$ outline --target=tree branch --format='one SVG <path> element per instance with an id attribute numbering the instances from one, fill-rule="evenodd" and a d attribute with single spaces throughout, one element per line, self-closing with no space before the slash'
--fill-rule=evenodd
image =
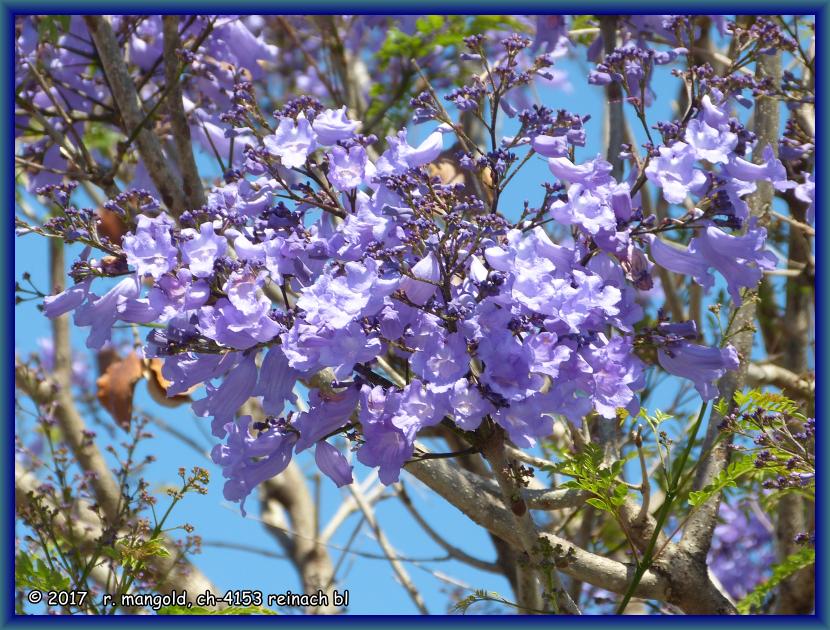
<path id="1" fill-rule="evenodd" d="M 348 486 L 351 493 L 372 530 L 379 545 L 388 559 L 399 581 L 409 595 L 416 607 L 422 615 L 429 615 L 428 611 L 421 595 L 409 577 L 407 572 L 397 557 L 397 553 L 386 538 L 375 517 L 374 512 L 362 494 L 361 490 L 353 484 Z"/>
<path id="2" fill-rule="evenodd" d="M 622 179 L 623 171 L 623 161 L 620 155 L 621 146 L 623 142 L 625 121 L 624 110 L 624 105 L 621 86 L 617 81 L 612 81 L 605 86 L 605 130 L 607 138 L 606 155 L 606 160 L 612 164 L 612 170 L 611 175 L 618 181 Z M 613 15 L 604 15 L 600 18 L 600 31 L 603 37 L 604 51 L 606 56 L 616 48 L 617 34 L 617 23 L 618 17 Z"/>
<path id="3" fill-rule="evenodd" d="M 333 604 L 332 594 L 334 569 L 328 552 L 317 536 L 316 527 L 316 508 L 310 494 L 303 473 L 295 462 L 291 462 L 283 473 L 261 484 L 260 489 L 260 497 L 262 508 L 262 520 L 270 534 L 275 537 L 292 560 L 300 575 L 304 593 L 314 593 L 321 589 L 328 594 L 328 606 L 308 607 L 307 614 L 333 614 L 339 612 Z M 283 518 L 281 513 L 284 508 L 291 522 L 291 530 L 304 534 L 303 536 L 289 536 L 282 526 Z"/>
<path id="4" fill-rule="evenodd" d="M 728 335 L 734 333 L 731 339 L 741 359 L 738 370 L 727 373 L 717 382 L 721 398 L 729 402 L 730 413 L 734 406 L 734 393 L 744 387 L 753 344 L 754 332 L 752 325 L 756 318 L 757 302 L 757 289 L 745 293 L 741 306 L 734 310 Z M 713 408 L 710 415 L 702 451 L 710 453 L 700 463 L 693 482 L 693 490 L 700 490 L 711 482 L 728 465 L 730 456 L 729 440 L 719 440 L 720 434 L 719 426 L 724 419 Z M 681 543 L 682 548 L 704 563 L 709 550 L 721 499 L 721 493 L 717 493 L 690 516 Z M 753 161 L 759 162 L 764 145 L 771 146 L 777 156 L 779 123 L 778 101 L 772 97 L 758 96 L 754 116 L 754 128 L 759 142 L 753 150 Z M 758 182 L 757 191 L 748 197 L 751 215 L 763 221 L 771 206 L 773 191 L 770 182 Z M 757 77 L 771 76 L 774 82 L 780 81 L 781 71 L 780 52 L 773 55 L 761 55 L 757 68 Z"/>
<path id="5" fill-rule="evenodd" d="M 137 129 L 136 140 L 138 151 L 152 180 L 159 192 L 165 205 L 175 214 L 180 214 L 185 208 L 185 199 L 180 178 L 169 169 L 158 138 L 153 131 L 146 128 L 140 128 L 145 122 L 135 85 L 122 55 L 120 46 L 110 24 L 104 16 L 96 15 L 87 15 L 84 19 L 98 53 L 100 61 L 114 100 L 121 115 L 125 133 L 130 133 Z"/>
<path id="6" fill-rule="evenodd" d="M 512 514 L 489 493 L 482 493 L 474 480 L 474 475 L 453 466 L 446 460 L 437 459 L 409 463 L 405 469 L 476 523 L 517 548 L 521 548 Z M 568 563 L 561 569 L 563 573 L 580 580 L 620 594 L 625 592 L 636 568 L 588 552 L 553 534 L 541 533 L 540 537 L 545 538 L 554 548 L 558 545 L 565 550 L 574 550 Z M 666 600 L 669 590 L 669 582 L 664 576 L 648 570 L 635 591 L 635 597 Z"/>
<path id="7" fill-rule="evenodd" d="M 183 99 L 183 92 L 180 80 L 181 70 L 177 52 L 181 45 L 179 33 L 179 17 L 174 15 L 164 15 L 163 21 L 165 78 L 170 91 L 166 103 L 170 116 L 173 139 L 177 152 L 178 167 L 182 178 L 182 186 L 187 208 L 194 209 L 202 207 L 206 202 L 204 190 L 193 153 L 190 127 L 184 110 Z"/>
<path id="8" fill-rule="evenodd" d="M 447 552 L 453 558 L 482 570 L 495 573 L 501 573 L 501 567 L 495 563 L 483 561 L 478 558 L 471 556 L 459 548 L 452 545 L 434 530 L 415 507 L 410 497 L 406 491 L 402 483 L 397 483 L 396 489 L 403 504 L 410 514 L 432 540 Z"/>

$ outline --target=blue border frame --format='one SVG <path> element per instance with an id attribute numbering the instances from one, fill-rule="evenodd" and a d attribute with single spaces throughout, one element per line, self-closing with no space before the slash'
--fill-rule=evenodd
<path id="1" fill-rule="evenodd" d="M 810 616 L 744 616 L 727 618 L 714 616 L 662 617 L 643 616 L 571 617 L 500 617 L 436 615 L 425 618 L 410 616 L 348 616 L 323 618 L 311 616 L 249 617 L 57 617 L 53 623 L 78 624 L 130 624 L 148 621 L 168 627 L 199 624 L 278 624 L 284 627 L 330 624 L 396 626 L 460 624 L 500 625 L 509 618 L 509 624 L 585 627 L 613 624 L 683 625 L 704 623 L 708 625 L 749 624 L 776 627 L 780 624 L 828 628 L 827 603 L 823 597 L 827 583 L 827 541 L 825 537 L 827 473 L 824 457 L 830 450 L 830 434 L 822 424 L 830 420 L 825 412 L 824 386 L 830 383 L 824 371 L 827 337 L 821 325 L 815 327 L 816 355 L 816 416 L 817 424 L 816 459 L 817 473 L 823 492 L 816 496 L 817 561 L 816 566 L 816 613 Z M 0 424 L 0 443 L 6 445 L 6 457 L 0 468 L 0 537 L 3 541 L 0 568 L 5 590 L 0 596 L 0 626 L 46 627 L 50 618 L 14 615 L 14 500 L 12 492 L 14 473 L 13 415 L 14 411 L 13 387 L 14 253 L 14 163 L 10 159 L 2 176 L 7 229 L 1 232 L 5 264 L 0 267 L 0 282 L 8 288 L 2 293 L 0 316 L 7 348 L 0 385 L 7 415 Z M 419 14 L 427 10 L 435 14 L 504 12 L 504 3 L 468 0 L 405 2 L 392 6 L 365 0 L 345 4 L 328 0 L 316 1 L 312 4 L 244 0 L 233 5 L 234 13 L 324 14 L 329 13 L 374 14 Z M 511 14 L 535 13 L 606 13 L 654 14 L 666 4 L 643 0 L 635 6 L 610 1 L 554 2 L 550 0 L 526 0 L 509 6 Z M 0 29 L 9 47 L 14 43 L 14 16 L 18 14 L 106 14 L 107 6 L 100 3 L 0 0 Z M 824 153 L 829 133 L 821 114 L 816 119 L 816 238 L 816 277 L 824 279 L 827 263 L 823 248 L 828 241 L 828 222 L 822 213 L 830 211 L 823 182 L 830 180 Z M 816 110 L 819 114 L 829 102 L 824 74 L 827 51 L 826 34 L 830 33 L 830 0 L 802 1 L 786 6 L 786 14 L 816 15 Z M 167 2 L 157 0 L 139 3 L 129 0 L 118 5 L 121 13 L 191 13 L 212 8 L 219 14 L 228 5 L 217 0 Z M 2 101 L 2 134 L 5 156 L 14 153 L 13 119 L 14 115 L 14 54 L 6 47 L 0 80 L 7 96 Z M 688 14 L 703 14 L 709 9 L 719 14 L 784 13 L 780 2 L 735 0 L 726 4 L 712 0 L 696 2 Z M 826 314 L 828 293 L 820 281 L 816 283 L 816 323 L 822 323 L 822 316 Z"/>

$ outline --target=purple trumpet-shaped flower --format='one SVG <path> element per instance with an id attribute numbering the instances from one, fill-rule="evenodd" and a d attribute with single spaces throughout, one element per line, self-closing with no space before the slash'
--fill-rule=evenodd
<path id="1" fill-rule="evenodd" d="M 414 373 L 427 381 L 440 386 L 452 384 L 467 373 L 469 366 L 466 341 L 460 333 L 455 333 L 445 336 L 439 332 L 427 335 L 425 342 L 418 351 L 414 353 L 411 359 L 411 366 Z"/>
<path id="2" fill-rule="evenodd" d="M 775 560 L 775 553 L 773 542 L 774 526 L 757 504 L 753 501 L 743 509 L 725 502 L 721 504 L 718 523 L 714 530 L 712 545 L 708 555 L 707 564 L 723 586 L 734 599 L 741 599 L 767 577 L 769 568 Z"/>
<path id="3" fill-rule="evenodd" d="M 449 407 L 457 425 L 466 430 L 473 430 L 477 428 L 485 416 L 494 412 L 495 408 L 480 392 L 476 387 L 471 386 L 466 378 L 462 378 L 455 383 L 449 393 Z"/>
<path id="4" fill-rule="evenodd" d="M 303 290 L 296 306 L 305 312 L 304 322 L 334 329 L 343 328 L 360 317 L 372 315 L 382 307 L 384 298 L 397 288 L 397 279 L 383 279 L 378 276 L 378 264 L 369 257 L 365 262 L 349 262 L 344 266 L 345 273 L 335 276 L 328 272 L 321 275 L 314 284 Z"/>
<path id="5" fill-rule="evenodd" d="M 194 277 L 208 277 L 212 275 L 214 263 L 217 258 L 225 254 L 227 247 L 227 238 L 215 234 L 213 223 L 207 222 L 201 225 L 198 233 L 190 228 L 182 230 L 182 236 L 189 239 L 181 244 L 183 262 L 189 266 L 191 272 Z"/>
<path id="6" fill-rule="evenodd" d="M 536 394 L 530 397 L 516 402 L 512 402 L 509 406 L 501 408 L 493 415 L 493 420 L 506 430 L 511 441 L 519 447 L 532 447 L 535 443 L 535 438 L 547 436 L 552 433 L 553 418 L 546 414 L 551 411 L 547 395 L 541 394 Z"/>
<path id="7" fill-rule="evenodd" d="M 568 198 L 567 202 L 557 200 L 551 206 L 551 214 L 556 220 L 565 225 L 579 225 L 592 235 L 596 235 L 603 231 L 607 232 L 616 231 L 617 218 L 605 189 L 590 188 L 577 183 L 570 186 L 567 194 Z"/>
<path id="8" fill-rule="evenodd" d="M 353 322 L 346 327 L 332 331 L 323 330 L 322 334 L 325 341 L 319 349 L 319 359 L 322 366 L 332 367 L 336 378 L 341 379 L 346 378 L 351 375 L 355 364 L 364 363 L 372 360 L 381 353 L 381 342 L 376 336 L 367 334 L 359 323 Z"/>
<path id="9" fill-rule="evenodd" d="M 443 129 L 438 130 L 432 133 L 417 147 L 413 147 L 407 143 L 407 133 L 405 129 L 398 132 L 397 136 L 386 136 L 389 147 L 380 158 L 376 164 L 379 175 L 401 174 L 408 169 L 424 165 L 437 159 L 443 149 Z"/>
<path id="10" fill-rule="evenodd" d="M 272 154 L 281 158 L 282 164 L 287 168 L 298 168 L 304 165 L 308 157 L 315 149 L 317 145 L 317 135 L 304 115 L 300 114 L 297 118 L 296 124 L 291 118 L 282 118 L 274 134 L 265 137 L 263 141 L 265 148 Z"/>
<path id="11" fill-rule="evenodd" d="M 752 288 L 760 282 L 763 270 L 775 268 L 777 260 L 773 253 L 765 251 L 766 229 L 750 226 L 745 235 L 732 236 L 717 228 L 709 226 L 702 235 L 691 240 L 689 250 L 698 255 L 712 267 L 718 270 L 726 279 L 730 295 L 736 304 L 741 304 L 740 288 Z"/>
<path id="12" fill-rule="evenodd" d="M 760 164 L 755 164 L 735 155 L 731 156 L 728 162 L 723 168 L 724 172 L 731 178 L 746 182 L 753 182 L 759 180 L 765 180 L 771 182 L 776 189 L 782 191 L 796 187 L 795 183 L 788 180 L 786 170 L 781 161 L 776 158 L 772 146 L 767 144 L 762 151 L 762 159 Z M 743 192 L 750 192 L 754 188 L 748 188 Z"/>
<path id="13" fill-rule="evenodd" d="M 315 451 L 315 461 L 319 469 L 335 483 L 337 487 L 341 487 L 353 483 L 352 467 L 339 450 L 327 442 L 321 441 L 317 443 Z"/>
<path id="14" fill-rule="evenodd" d="M 505 331 L 488 339 L 487 343 L 479 344 L 478 354 L 485 363 L 485 368 L 480 380 L 508 400 L 519 400 L 530 395 L 541 386 L 543 379 L 538 375 L 530 373 L 535 358 L 529 347 L 523 346 L 509 331 Z"/>
<path id="15" fill-rule="evenodd" d="M 266 414 L 275 416 L 281 414 L 284 408 L 285 402 L 295 403 L 296 397 L 293 393 L 294 386 L 301 374 L 289 366 L 287 359 L 279 346 L 273 346 L 268 349 L 260 367 L 259 378 L 253 393 L 254 396 L 262 396 L 262 408 Z"/>
<path id="16" fill-rule="evenodd" d="M 634 393 L 644 386 L 643 373 L 643 364 L 634 353 L 631 337 L 614 337 L 605 345 L 599 348 L 589 348 L 581 354 L 592 369 L 591 399 L 597 412 L 605 418 L 611 420 L 617 417 L 617 410 L 623 408 L 633 415 L 639 411 L 639 403 Z"/>
<path id="17" fill-rule="evenodd" d="M 712 287 L 714 281 L 709 269 L 714 268 L 722 274 L 727 282 L 729 294 L 737 305 L 741 303 L 740 289 L 755 287 L 762 277 L 762 270 L 774 268 L 777 260 L 773 254 L 764 250 L 766 235 L 766 229 L 752 226 L 744 235 L 735 236 L 727 234 L 718 228 L 709 226 L 701 236 L 693 238 L 687 248 L 673 247 L 653 236 L 651 240 L 651 254 L 656 263 L 671 271 L 693 277 L 695 281 L 707 290 Z"/>
<path id="18" fill-rule="evenodd" d="M 708 262 L 687 247 L 677 246 L 665 242 L 658 237 L 653 236 L 649 239 L 651 256 L 655 263 L 670 271 L 691 277 L 699 284 L 707 290 L 711 288 L 714 280 L 708 270 L 710 266 Z"/>
<path id="19" fill-rule="evenodd" d="M 723 129 L 709 126 L 704 120 L 692 119 L 688 124 L 684 139 L 692 148 L 697 158 L 714 163 L 727 163 L 731 154 L 738 142 L 737 135 L 729 131 L 727 127 Z"/>
<path id="20" fill-rule="evenodd" d="M 347 140 L 353 136 L 360 122 L 349 120 L 346 114 L 346 107 L 344 106 L 339 109 L 326 109 L 315 117 L 312 127 L 317 136 L 317 140 L 320 144 L 325 146 L 332 145 L 339 141 Z"/>
<path id="21" fill-rule="evenodd" d="M 89 293 L 92 278 L 90 277 L 55 295 L 46 296 L 43 301 L 44 308 L 43 311 L 48 318 L 54 318 L 76 309 L 85 301 Z"/>
<path id="22" fill-rule="evenodd" d="M 612 168 L 610 163 L 599 157 L 579 165 L 574 164 L 566 157 L 553 157 L 548 159 L 549 170 L 559 179 L 571 183 L 577 183 L 589 187 L 610 183 L 612 179 L 610 175 Z"/>
<path id="23" fill-rule="evenodd" d="M 531 370 L 555 378 L 559 375 L 559 366 L 571 356 L 571 348 L 563 344 L 557 344 L 558 338 L 556 334 L 548 332 L 543 332 L 538 334 L 529 336 L 524 341 L 525 347 L 529 348 L 532 356 Z"/>
<path id="24" fill-rule="evenodd" d="M 738 368 L 739 362 L 738 354 L 734 347 L 730 345 L 724 348 L 709 347 L 682 341 L 670 343 L 658 349 L 658 361 L 663 368 L 670 373 L 693 381 L 696 388 L 703 400 L 710 400 L 718 396 L 718 389 L 716 383 L 727 370 L 734 370 Z"/>
<path id="25" fill-rule="evenodd" d="M 88 294 L 87 302 L 75 310 L 74 322 L 78 326 L 91 326 L 90 332 L 86 342 L 87 347 L 93 349 L 99 349 L 111 339 L 112 327 L 118 319 L 122 318 L 120 314 L 130 307 L 135 306 L 140 290 L 140 282 L 138 276 L 134 274 L 123 279 L 105 294 L 100 297 L 92 293 Z"/>
<path id="26" fill-rule="evenodd" d="M 325 397 L 319 390 L 312 390 L 309 396 L 309 409 L 298 416 L 292 425 L 301 434 L 296 446 L 298 454 L 316 442 L 325 438 L 338 429 L 346 425 L 357 405 L 359 398 L 359 393 L 356 388 L 350 387 L 342 391 L 326 393 Z"/>
<path id="27" fill-rule="evenodd" d="M 701 99 L 702 109 L 702 120 L 709 126 L 713 128 L 718 128 L 729 123 L 729 114 L 723 109 L 712 103 L 711 96 L 707 94 Z"/>
<path id="28" fill-rule="evenodd" d="M 359 145 L 354 145 L 348 150 L 337 145 L 332 149 L 330 157 L 330 169 L 328 175 L 329 179 L 336 190 L 341 191 L 346 191 L 354 189 L 362 184 L 366 175 L 367 157 L 365 149 Z"/>
<path id="29" fill-rule="evenodd" d="M 210 286 L 206 280 L 200 278 L 194 280 L 189 270 L 182 268 L 175 275 L 171 272 L 164 274 L 158 278 L 148 294 L 149 305 L 159 312 L 159 321 L 169 321 L 182 312 L 197 309 L 205 304 L 210 296 Z"/>
<path id="30" fill-rule="evenodd" d="M 659 156 L 652 159 L 645 171 L 648 179 L 663 190 L 663 197 L 670 203 L 678 204 L 683 202 L 689 194 L 698 192 L 706 182 L 706 175 L 701 171 L 693 167 L 696 157 L 695 150 L 689 145 L 683 142 L 676 142 L 669 147 L 663 146 L 659 147 Z"/>
<path id="31" fill-rule="evenodd" d="M 558 136 L 540 135 L 534 137 L 531 142 L 531 146 L 535 152 L 545 157 L 554 158 L 565 158 L 568 154 L 568 146 L 567 139 L 563 136 Z"/>
<path id="32" fill-rule="evenodd" d="M 440 270 L 437 258 L 431 251 L 425 257 L 412 267 L 411 272 L 414 278 L 406 277 L 401 280 L 400 287 L 404 292 L 409 300 L 419 306 L 425 304 L 434 294 L 437 289 L 437 283 L 440 278 Z"/>
<path id="33" fill-rule="evenodd" d="M 803 202 L 809 204 L 805 214 L 806 221 L 811 224 L 815 222 L 815 183 L 812 175 L 808 174 L 805 179 L 805 182 L 796 186 L 794 193 L 797 198 Z"/>
<path id="34" fill-rule="evenodd" d="M 286 430 L 279 426 L 269 428 L 255 436 L 248 431 L 252 421 L 251 416 L 242 416 L 234 422 L 230 421 L 221 430 L 228 435 L 226 443 L 217 445 L 212 449 L 211 456 L 214 462 L 222 467 L 224 477 L 228 479 L 223 488 L 223 494 L 226 500 L 240 503 L 241 513 L 245 515 L 244 501 L 257 485 L 282 473 L 290 462 L 294 445 L 297 439 L 296 433 Z"/>
<path id="35" fill-rule="evenodd" d="M 408 440 L 412 442 L 420 429 L 428 426 L 432 426 L 440 422 L 447 410 L 445 402 L 445 396 L 436 393 L 426 387 L 419 380 L 413 380 L 401 392 L 396 413 L 391 418 L 391 423 L 403 431 Z"/>
<path id="36" fill-rule="evenodd" d="M 198 312 L 198 328 L 203 335 L 225 346 L 240 349 L 247 349 L 272 339 L 283 329 L 271 316 L 271 302 L 264 294 L 261 288 L 263 280 L 262 275 L 244 269 L 231 274 L 225 286 L 228 297 L 217 300 L 214 306 L 204 306 Z"/>
<path id="37" fill-rule="evenodd" d="M 366 466 L 379 468 L 378 473 L 380 481 L 387 486 L 398 481 L 403 464 L 412 456 L 414 444 L 404 431 L 393 424 L 391 420 L 399 405 L 401 394 L 385 392 L 381 387 L 370 388 L 364 385 L 361 391 L 361 406 L 360 417 L 365 443 L 357 452 L 357 459 Z"/>
<path id="38" fill-rule="evenodd" d="M 127 233 L 123 238 L 122 248 L 126 254 L 128 264 L 133 265 L 140 276 L 149 275 L 156 278 L 174 268 L 177 263 L 178 249 L 172 245 L 171 229 L 174 224 L 171 218 L 165 213 L 161 213 L 158 217 L 152 218 L 139 214 L 135 233 Z"/>
<path id="39" fill-rule="evenodd" d="M 213 416 L 212 427 L 213 434 L 218 437 L 223 437 L 226 432 L 225 425 L 232 420 L 234 415 L 253 393 L 257 380 L 257 369 L 255 363 L 255 354 L 251 353 L 226 373 L 220 386 L 216 387 L 206 382 L 206 397 L 193 402 L 192 407 L 195 414 L 200 417 Z"/>
<path id="40" fill-rule="evenodd" d="M 223 355 L 211 354 L 200 354 L 188 352 L 167 357 L 162 367 L 162 374 L 164 378 L 171 382 L 167 389 L 168 396 L 178 395 L 198 384 L 219 376 L 224 373 L 239 361 L 240 353 L 228 353 Z"/>

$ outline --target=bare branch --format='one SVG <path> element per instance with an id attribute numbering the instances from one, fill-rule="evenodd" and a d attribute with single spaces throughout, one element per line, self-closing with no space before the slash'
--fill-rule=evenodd
<path id="1" fill-rule="evenodd" d="M 354 497 L 349 497 L 342 502 L 335 513 L 325 527 L 320 535 L 320 539 L 323 543 L 327 543 L 349 516 L 360 509 Z M 364 493 L 366 501 L 371 505 L 377 502 L 382 496 L 386 489 L 382 484 L 376 483 L 369 491 L 367 488 L 376 477 L 370 475 L 361 485 L 361 491 Z"/>
<path id="2" fill-rule="evenodd" d="M 181 69 L 177 51 L 181 47 L 181 43 L 178 29 L 180 21 L 179 17 L 174 15 L 164 15 L 163 21 L 165 78 L 170 92 L 166 102 L 170 116 L 173 139 L 177 152 L 179 171 L 182 177 L 182 186 L 187 207 L 193 209 L 202 207 L 206 201 L 204 190 L 193 153 L 193 148 L 190 129 L 184 109 L 182 88 L 180 80 Z"/>
<path id="3" fill-rule="evenodd" d="M 747 370 L 747 379 L 749 386 L 760 387 L 772 385 L 786 391 L 791 395 L 796 394 L 804 400 L 811 400 L 815 394 L 815 381 L 803 377 L 781 366 L 770 363 L 751 363 Z"/>
<path id="4" fill-rule="evenodd" d="M 447 552 L 452 557 L 460 561 L 485 571 L 496 573 L 501 573 L 501 567 L 493 562 L 487 562 L 475 557 L 471 556 L 459 548 L 452 545 L 448 542 L 429 525 L 413 504 L 402 483 L 397 483 L 396 489 L 403 504 L 412 516 L 430 538 Z"/>
<path id="5" fill-rule="evenodd" d="M 261 484 L 260 493 L 262 508 L 262 520 L 270 534 L 275 537 L 290 557 L 300 575 L 304 592 L 311 593 L 322 590 L 328 594 L 328 606 L 308 607 L 306 612 L 310 614 L 333 614 L 339 611 L 334 605 L 331 591 L 333 586 L 333 566 L 328 552 L 320 540 L 315 538 L 316 509 L 303 474 L 296 463 L 292 462 L 283 473 Z M 291 529 L 303 536 L 289 536 L 284 525 L 283 508 L 291 521 Z"/>
<path id="6" fill-rule="evenodd" d="M 409 463 L 405 469 L 475 522 L 516 548 L 521 548 L 512 514 L 493 496 L 488 493 L 482 493 L 474 480 L 476 476 L 452 466 L 447 460 L 435 459 Z M 554 548 L 558 545 L 566 551 L 574 550 L 567 564 L 561 569 L 564 574 L 616 593 L 625 593 L 636 568 L 590 553 L 553 534 L 541 533 L 540 536 L 548 540 Z M 635 596 L 650 599 L 666 599 L 669 591 L 669 583 L 665 576 L 647 570 L 635 592 Z"/>
<path id="7" fill-rule="evenodd" d="M 135 85 L 122 55 L 121 48 L 109 22 L 103 15 L 87 15 L 84 19 L 94 43 L 114 100 L 122 117 L 125 133 L 130 133 L 137 129 L 136 142 L 139 153 L 153 182 L 161 195 L 164 203 L 173 213 L 180 214 L 185 208 L 185 198 L 179 176 L 170 169 L 162 151 L 158 137 L 150 129 L 140 128 L 145 122 Z"/>
<path id="8" fill-rule="evenodd" d="M 623 142 L 625 125 L 624 106 L 621 86 L 617 81 L 611 81 L 605 88 L 605 133 L 607 137 L 606 156 L 607 161 L 611 163 L 612 169 L 611 175 L 618 180 L 622 180 L 623 168 L 623 161 L 620 156 L 621 146 Z M 616 48 L 617 40 L 617 23 L 618 17 L 613 15 L 604 15 L 600 18 L 600 30 L 603 38 L 604 52 L 606 56 Z"/>
<path id="9" fill-rule="evenodd" d="M 404 567 L 397 558 L 397 553 L 391 545 L 379 525 L 372 509 L 362 494 L 361 490 L 353 485 L 349 485 L 349 489 L 365 518 L 367 523 L 371 527 L 379 545 L 388 559 L 398 579 L 409 595 L 419 612 L 427 616 L 429 612 L 420 593 L 412 582 Z"/>

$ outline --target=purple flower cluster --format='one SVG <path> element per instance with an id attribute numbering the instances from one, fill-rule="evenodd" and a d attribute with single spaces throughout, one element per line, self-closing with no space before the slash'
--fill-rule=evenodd
<path id="1" fill-rule="evenodd" d="M 716 379 L 739 364 L 735 349 L 699 346 L 693 324 L 661 322 L 655 329 L 637 330 L 644 316 L 637 289 L 650 289 L 653 263 L 712 287 L 712 268 L 724 277 L 734 301 L 741 302 L 740 289 L 754 287 L 775 260 L 764 249 L 765 231 L 751 223 L 746 234 L 729 234 L 714 220 L 732 208 L 736 218 L 745 219 L 742 198 L 764 179 L 781 189 L 794 186 L 774 157 L 757 166 L 735 154 L 740 139 L 723 108 L 705 96 L 700 116 L 689 121 L 683 138 L 656 149 L 644 174 L 674 204 L 698 194 L 712 209 L 699 211 L 684 226 L 696 232 L 686 247 L 662 241 L 653 217 L 643 217 L 638 188 L 632 181 L 617 181 L 605 159 L 573 162 L 573 147 L 585 145 L 584 117 L 536 106 L 516 113 L 521 131 L 486 152 L 461 156 L 464 169 L 491 173 L 497 185 L 520 167 L 514 149 L 526 146 L 546 158 L 555 183 L 547 184 L 546 204 L 512 224 L 464 184 L 444 183 L 424 167 L 441 155 L 452 127 L 446 120 L 418 143 L 410 144 L 406 129 L 386 138 L 386 149 L 374 160 L 369 147 L 377 138 L 361 135 L 345 108 L 327 110 L 313 98 L 294 99 L 275 113 L 277 125 L 250 132 L 240 165 L 207 194 L 207 206 L 188 210 L 177 222 L 147 201 L 110 261 L 84 260 L 85 276 L 60 295 L 47 297 L 44 310 L 52 317 L 75 310 L 75 324 L 90 327 L 88 347 L 102 348 L 117 321 L 154 325 L 145 354 L 162 358 L 170 396 L 201 384 L 205 395 L 192 404 L 195 414 L 211 418 L 213 435 L 225 441 L 211 453 L 226 475 L 225 498 L 242 503 L 258 483 L 283 471 L 294 455 L 314 445 L 317 466 L 339 486 L 352 481 L 350 460 L 328 439 L 345 433 L 359 462 L 378 469 L 382 483 L 395 483 L 422 430 L 443 422 L 470 432 L 491 421 L 504 429 L 512 443 L 524 448 L 551 434 L 554 415 L 578 424 L 589 412 L 613 422 L 622 408 L 636 415 L 647 366 L 634 350 L 639 343 L 654 346 L 663 369 L 693 381 L 704 400 L 717 396 Z M 519 70 L 515 56 L 532 42 L 516 36 L 502 41 L 501 83 L 487 87 L 496 96 L 528 81 L 530 71 Z M 606 60 L 636 74 L 635 63 L 667 61 L 655 53 L 627 48 Z M 231 125 L 247 124 L 256 104 L 243 84 L 236 83 Z M 463 111 L 483 97 L 475 82 L 448 97 Z M 557 245 L 540 225 L 552 221 L 571 228 L 573 240 Z M 268 418 L 262 423 L 237 414 L 250 397 L 258 397 Z M 92 291 L 100 276 L 120 276 L 101 297 Z M 261 45 L 248 37 L 251 49 L 233 52 L 244 57 L 262 55 Z M 717 164 L 723 185 L 704 173 L 702 163 Z M 311 384 L 305 406 L 297 399 L 296 384 Z M 810 180 L 796 190 L 800 198 L 813 198 Z M 419 96 L 415 106 L 426 111 L 436 103 Z M 481 41 L 473 40 L 469 48 L 483 54 Z M 537 59 L 532 73 L 546 65 Z"/>

